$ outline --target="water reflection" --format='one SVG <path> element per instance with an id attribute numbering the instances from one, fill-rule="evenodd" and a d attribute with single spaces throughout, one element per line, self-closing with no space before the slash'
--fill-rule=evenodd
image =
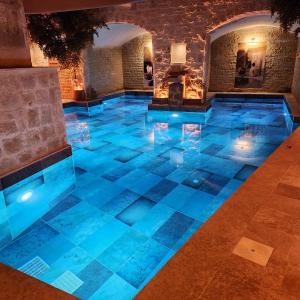
<path id="1" fill-rule="evenodd" d="M 66 117 L 66 127 L 67 131 L 68 141 L 70 144 L 81 148 L 82 147 L 90 146 L 91 138 L 89 126 L 89 122 L 81 120 L 77 115 L 78 114 L 68 114 Z"/>

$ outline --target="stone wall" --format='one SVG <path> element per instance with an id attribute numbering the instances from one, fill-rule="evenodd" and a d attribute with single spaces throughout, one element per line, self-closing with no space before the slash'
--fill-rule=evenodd
<path id="1" fill-rule="evenodd" d="M 57 73 L 56 69 L 42 68 L 21 68 L 17 69 L 0 69 L 0 132 L 0 175 L 24 166 L 38 159 L 62 148 L 66 145 L 66 137 L 63 113 L 61 103 Z"/>
<path id="2" fill-rule="evenodd" d="M 0 68 L 7 67 L 30 67 L 31 65 L 30 55 L 29 48 L 28 44 L 25 38 L 26 25 L 24 12 L 22 0 L 0 0 L 0 64 Z"/>
<path id="3" fill-rule="evenodd" d="M 268 10 L 270 7 L 269 0 L 256 1 L 250 0 L 235 0 L 221 1 L 210 0 L 206 1 L 192 0 L 146 0 L 135 3 L 130 6 L 101 8 L 98 12 L 99 16 L 105 16 L 108 22 L 125 22 L 137 25 L 145 29 L 152 34 L 153 39 L 154 57 L 154 69 L 156 96 L 159 96 L 162 82 L 165 77 L 170 66 L 170 46 L 172 42 L 183 42 L 187 43 L 187 65 L 190 69 L 192 79 L 194 84 L 199 86 L 204 76 L 205 49 L 207 40 L 208 33 L 213 30 L 227 23 L 250 15 L 265 14 L 271 14 Z"/>
<path id="4" fill-rule="evenodd" d="M 293 34 L 283 32 L 279 29 L 272 27 L 255 27 L 236 31 L 227 34 L 214 41 L 211 46 L 210 63 L 210 75 L 209 90 L 222 92 L 227 91 L 234 91 L 238 89 L 234 89 L 236 64 L 238 45 L 240 43 L 248 42 L 253 37 L 260 42 L 265 42 L 267 46 L 264 81 L 261 88 L 254 90 L 259 90 L 271 92 L 290 92 L 293 78 L 297 42 Z"/>
<path id="5" fill-rule="evenodd" d="M 94 88 L 99 95 L 116 91 L 123 89 L 124 85 L 123 78 L 122 53 L 122 48 L 93 48 L 89 47 L 85 52 L 84 57 L 84 68 L 85 86 Z"/>
<path id="6" fill-rule="evenodd" d="M 300 38 L 298 38 L 298 47 L 297 51 L 295 67 L 294 74 L 294 78 L 292 86 L 292 92 L 296 98 L 300 106 Z"/>
<path id="7" fill-rule="evenodd" d="M 144 89 L 144 48 L 147 44 L 152 43 L 152 39 L 150 34 L 146 34 L 136 38 L 123 45 L 122 50 L 123 48 L 123 65 L 124 87 L 126 89 Z"/>

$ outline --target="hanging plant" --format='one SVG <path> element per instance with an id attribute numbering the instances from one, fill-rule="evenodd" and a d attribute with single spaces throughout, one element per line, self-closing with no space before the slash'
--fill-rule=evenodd
<path id="1" fill-rule="evenodd" d="M 56 59 L 62 68 L 71 68 L 78 67 L 80 63 L 82 50 L 86 48 L 89 44 L 93 44 L 93 39 L 94 35 L 98 36 L 97 29 L 103 27 L 107 27 L 105 20 L 99 18 L 94 10 L 83 10 L 79 11 L 63 12 L 56 13 L 32 15 L 27 15 L 27 24 L 31 40 L 38 45 L 48 59 Z"/>
<path id="2" fill-rule="evenodd" d="M 300 31 L 300 1 L 298 0 L 271 0 L 271 9 L 273 17 L 275 14 L 277 21 L 281 22 L 280 23 L 282 28 L 286 31 L 290 30 L 295 24 L 295 34 L 297 35 Z"/>

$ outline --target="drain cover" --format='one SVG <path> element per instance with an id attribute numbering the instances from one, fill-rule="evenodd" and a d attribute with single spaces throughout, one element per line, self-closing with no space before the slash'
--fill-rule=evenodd
<path id="1" fill-rule="evenodd" d="M 33 277 L 37 277 L 42 274 L 46 272 L 50 268 L 48 264 L 44 262 L 41 258 L 37 256 L 28 262 L 18 269 L 20 271 L 27 274 L 28 275 Z"/>
<path id="2" fill-rule="evenodd" d="M 73 294 L 82 284 L 83 286 L 83 281 L 82 281 L 73 273 L 69 271 L 67 271 L 64 273 L 55 280 L 52 284 L 53 286 L 66 292 L 70 294 Z"/>

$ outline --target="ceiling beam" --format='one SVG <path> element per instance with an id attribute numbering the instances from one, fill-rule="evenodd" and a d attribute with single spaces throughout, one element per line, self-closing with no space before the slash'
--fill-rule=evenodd
<path id="1" fill-rule="evenodd" d="M 127 4 L 135 1 L 125 0 L 62 0 L 58 1 L 48 0 L 23 0 L 24 7 L 26 15 L 27 14 L 48 13 L 52 12 L 65 11 L 77 10 L 97 8 L 105 6 L 122 5 Z"/>

